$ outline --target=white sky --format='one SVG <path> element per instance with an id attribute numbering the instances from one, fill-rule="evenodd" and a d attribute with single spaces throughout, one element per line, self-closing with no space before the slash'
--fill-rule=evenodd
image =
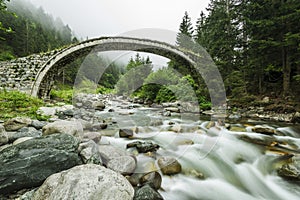
<path id="1" fill-rule="evenodd" d="M 165 29 L 177 32 L 181 21 L 185 11 L 187 11 L 193 22 L 195 24 L 196 19 L 200 16 L 200 12 L 205 10 L 210 0 L 139 0 L 29 0 L 37 6 L 42 6 L 46 12 L 51 14 L 55 17 L 60 17 L 64 23 L 69 25 L 79 37 L 85 38 L 88 37 L 90 38 L 104 36 L 111 36 L 118 35 L 124 32 L 130 31 L 143 28 L 156 28 Z"/>
<path id="2" fill-rule="evenodd" d="M 119 35 L 136 36 L 141 37 L 146 35 L 144 38 L 154 39 L 170 43 L 174 43 L 184 12 L 187 11 L 195 27 L 196 19 L 200 17 L 200 12 L 205 10 L 211 0 L 136 0 L 28 0 L 38 7 L 42 6 L 44 10 L 55 18 L 60 17 L 64 23 L 69 25 L 79 39 L 94 38 L 104 36 L 115 36 Z M 168 59 L 154 55 L 149 55 L 153 64 L 157 63 L 164 66 Z M 126 53 L 121 56 L 119 51 L 115 56 L 122 60 L 127 61 L 133 54 Z M 145 57 L 148 54 L 140 54 Z M 108 53 L 110 58 L 113 54 Z"/>

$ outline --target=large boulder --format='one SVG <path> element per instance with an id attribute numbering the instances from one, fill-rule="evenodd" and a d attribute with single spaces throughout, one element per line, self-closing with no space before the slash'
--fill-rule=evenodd
<path id="1" fill-rule="evenodd" d="M 24 117 L 15 117 L 17 118 L 13 118 L 8 120 L 4 123 L 5 130 L 8 131 L 16 131 L 22 128 L 30 125 L 32 121 L 30 118 Z"/>
<path id="2" fill-rule="evenodd" d="M 69 134 L 76 137 L 82 138 L 83 134 L 83 128 L 81 124 L 75 121 L 72 121 L 60 120 L 52 123 L 50 123 L 43 127 L 43 135 L 48 135 L 58 133 L 64 133 Z"/>
<path id="3" fill-rule="evenodd" d="M 126 179 L 125 177 L 118 173 L 101 166 L 93 164 L 88 164 L 84 165 L 81 165 L 60 173 L 54 174 L 48 178 L 38 190 L 34 193 L 32 200 L 44 200 L 69 199 L 80 200 L 84 199 L 95 200 L 114 200 L 118 199 L 127 200 L 131 200 L 134 195 L 134 189 Z"/>
<path id="4" fill-rule="evenodd" d="M 25 137 L 40 137 L 42 134 L 42 132 L 37 130 L 33 127 L 24 127 L 20 129 L 16 132 L 8 132 L 8 137 L 10 142 L 12 142 L 20 138 Z"/>
<path id="5" fill-rule="evenodd" d="M 0 152 L 0 194 L 7 194 L 25 188 L 29 188 L 39 186 L 50 175 L 70 168 L 81 163 L 77 150 L 79 143 L 77 139 L 70 135 L 64 134 L 56 134 L 52 135 L 31 139 L 18 144 L 6 148 Z"/>

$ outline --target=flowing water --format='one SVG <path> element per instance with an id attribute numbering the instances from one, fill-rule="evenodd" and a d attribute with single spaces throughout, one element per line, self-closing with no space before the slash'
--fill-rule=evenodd
<path id="1" fill-rule="evenodd" d="M 127 143 L 137 140 L 148 140 L 160 145 L 160 149 L 157 152 L 156 157 L 165 156 L 171 156 L 176 158 L 182 165 L 182 173 L 171 176 L 163 176 L 160 194 L 167 200 L 220 199 L 231 200 L 235 199 L 240 200 L 254 200 L 258 199 L 277 200 L 295 200 L 300 199 L 300 182 L 290 182 L 278 176 L 276 170 L 280 165 L 280 159 L 282 154 L 286 152 L 299 155 L 300 143 L 300 134 L 299 129 L 295 128 L 288 124 L 268 124 L 267 126 L 280 131 L 281 136 L 269 136 L 252 132 L 250 128 L 257 124 L 261 124 L 266 122 L 249 121 L 240 123 L 236 122 L 231 126 L 244 127 L 247 132 L 230 131 L 224 127 L 220 126 L 213 126 L 209 128 L 209 121 L 205 120 L 201 120 L 201 116 L 194 114 L 176 114 L 171 117 L 163 117 L 161 113 L 162 109 L 147 108 L 129 104 L 122 101 L 109 101 L 110 105 L 115 109 L 115 112 L 100 112 L 95 114 L 105 118 L 110 117 L 116 123 L 119 128 L 127 128 L 138 127 L 138 132 L 134 135 L 134 139 L 126 139 L 115 137 L 104 137 L 103 141 L 125 148 Z M 138 165 L 137 172 L 143 172 L 150 171 L 157 167 L 154 157 L 138 154 Z M 270 140 L 279 141 L 283 144 L 283 150 L 269 150 L 263 145 L 258 145 L 241 140 L 240 137 L 245 135 L 253 140 L 266 141 Z"/>

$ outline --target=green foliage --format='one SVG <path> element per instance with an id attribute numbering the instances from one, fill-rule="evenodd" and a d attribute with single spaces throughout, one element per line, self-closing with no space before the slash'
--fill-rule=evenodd
<path id="1" fill-rule="evenodd" d="M 169 87 L 161 87 L 156 96 L 155 101 L 159 103 L 168 102 L 176 101 L 177 99 L 174 93 L 175 92 L 171 92 L 173 91 L 167 88 Z"/>
<path id="2" fill-rule="evenodd" d="M 52 89 L 50 93 L 50 98 L 55 100 L 62 101 L 66 103 L 70 104 L 72 103 L 73 95 L 73 91 L 72 87 L 71 87 L 67 85 L 62 85 L 60 84 L 56 89 Z"/>
<path id="3" fill-rule="evenodd" d="M 184 16 L 182 19 L 182 21 L 179 27 L 179 32 L 177 35 L 176 40 L 176 44 L 181 47 L 189 49 L 191 49 L 191 39 L 193 35 L 193 27 L 191 22 L 191 18 L 189 16 L 187 12 L 186 13 L 185 11 Z"/>
<path id="4" fill-rule="evenodd" d="M 43 101 L 37 98 L 32 97 L 20 92 L 16 91 L 11 91 L 1 90 L 0 93 L 0 118 L 3 119 L 11 118 L 19 116 L 26 116 L 31 118 L 40 119 L 43 117 L 36 114 L 37 109 L 43 105 Z"/>
<path id="5" fill-rule="evenodd" d="M 7 56 L 7 54 L 17 57 L 26 56 L 35 53 L 46 52 L 71 43 L 75 40 L 71 30 L 68 26 L 63 24 L 60 19 L 54 20 L 52 16 L 45 13 L 42 8 L 38 9 L 27 1 L 15 0 L 7 4 L 7 9 L 0 9 L 0 39 L 0 53 L 7 51 L 9 52 L 2 57 L 2 60 L 11 58 L 11 56 Z"/>
<path id="6" fill-rule="evenodd" d="M 115 87 L 117 95 L 118 94 L 126 95 L 130 95 L 136 92 L 143 86 L 144 81 L 152 71 L 152 67 L 150 59 L 148 57 L 146 60 L 140 57 L 137 53 L 136 56 L 134 60 L 131 58 L 127 66 L 126 67 L 126 73 L 122 76 L 121 76 L 119 80 L 116 84 Z"/>
<path id="7" fill-rule="evenodd" d="M 97 89 L 96 88 L 96 93 L 105 94 L 111 94 L 115 93 L 115 90 L 110 88 L 109 88 L 99 85 Z"/>

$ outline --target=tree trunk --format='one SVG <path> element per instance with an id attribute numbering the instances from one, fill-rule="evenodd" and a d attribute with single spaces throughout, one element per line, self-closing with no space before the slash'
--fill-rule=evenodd
<path id="1" fill-rule="evenodd" d="M 283 65 L 282 69 L 283 75 L 283 94 L 284 96 L 288 96 L 290 87 L 290 80 L 291 72 L 291 68 L 289 60 L 288 53 L 287 49 L 283 48 L 282 53 L 282 59 Z"/>

